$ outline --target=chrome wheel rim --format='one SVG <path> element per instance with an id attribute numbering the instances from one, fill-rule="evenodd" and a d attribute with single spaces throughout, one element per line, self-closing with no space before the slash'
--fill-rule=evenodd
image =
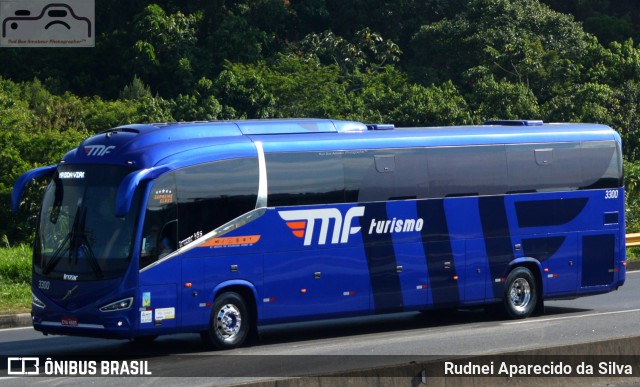
<path id="1" fill-rule="evenodd" d="M 509 291 L 509 295 L 511 304 L 516 311 L 520 312 L 524 312 L 527 308 L 530 303 L 531 299 L 531 289 L 528 281 L 522 278 L 517 278 L 512 284 Z"/>
<path id="2" fill-rule="evenodd" d="M 214 329 L 219 338 L 226 341 L 234 339 L 238 334 L 242 325 L 242 319 L 240 311 L 234 304 L 226 304 L 219 309 L 214 322 Z"/>

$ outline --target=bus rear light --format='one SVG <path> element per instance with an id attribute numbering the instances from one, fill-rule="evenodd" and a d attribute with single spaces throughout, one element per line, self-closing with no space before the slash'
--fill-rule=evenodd
<path id="1" fill-rule="evenodd" d="M 627 266 L 627 262 L 625 261 L 626 262 L 622 262 L 622 266 L 625 267 Z"/>
<path id="2" fill-rule="evenodd" d="M 124 299 L 108 304 L 100 308 L 100 311 L 105 312 L 109 312 L 127 309 L 130 308 L 133 303 L 133 297 L 128 298 Z"/>
<path id="3" fill-rule="evenodd" d="M 32 305 L 44 309 L 46 306 L 39 298 L 32 293 Z"/>

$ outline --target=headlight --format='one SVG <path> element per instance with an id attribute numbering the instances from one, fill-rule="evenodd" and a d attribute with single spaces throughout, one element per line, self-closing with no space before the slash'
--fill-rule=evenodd
<path id="1" fill-rule="evenodd" d="M 39 308 L 45 308 L 46 306 L 32 291 L 32 305 L 33 305 Z"/>
<path id="2" fill-rule="evenodd" d="M 133 303 L 133 297 L 123 299 L 109 304 L 104 306 L 100 308 L 100 311 L 105 312 L 109 312 L 127 309 L 131 307 Z"/>

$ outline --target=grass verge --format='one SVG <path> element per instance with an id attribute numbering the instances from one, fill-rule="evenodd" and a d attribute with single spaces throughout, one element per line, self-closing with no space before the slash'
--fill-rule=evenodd
<path id="1" fill-rule="evenodd" d="M 31 247 L 23 246 L 8 248 L 0 248 L 0 314 L 5 314 L 24 313 L 29 311 L 31 306 L 31 293 L 30 289 L 31 273 Z"/>
<path id="2" fill-rule="evenodd" d="M 626 249 L 626 257 L 627 261 L 639 261 L 640 259 L 640 247 L 632 247 Z"/>

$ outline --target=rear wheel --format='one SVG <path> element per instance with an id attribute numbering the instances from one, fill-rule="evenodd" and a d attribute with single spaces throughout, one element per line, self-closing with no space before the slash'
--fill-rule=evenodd
<path id="1" fill-rule="evenodd" d="M 503 304 L 504 310 L 508 317 L 515 319 L 520 319 L 528 317 L 535 310 L 538 299 L 537 292 L 537 285 L 534 277 L 530 270 L 524 267 L 517 267 L 507 276 L 503 298 Z"/>
<path id="2" fill-rule="evenodd" d="M 244 342 L 250 331 L 251 320 L 248 309 L 244 300 L 240 295 L 234 292 L 225 292 L 216 298 L 213 307 L 208 329 L 200 334 L 206 344 L 210 345 L 218 349 L 230 349 L 238 347 Z"/>

